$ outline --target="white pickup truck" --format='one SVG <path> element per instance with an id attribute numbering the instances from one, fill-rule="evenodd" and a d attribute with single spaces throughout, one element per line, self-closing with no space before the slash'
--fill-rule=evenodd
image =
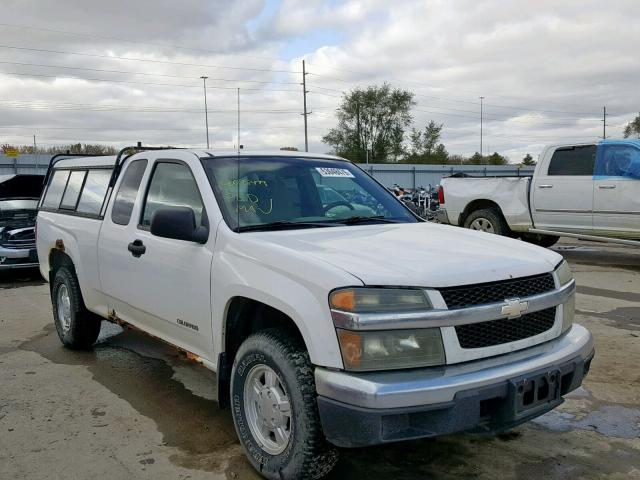
<path id="1" fill-rule="evenodd" d="M 542 153 L 532 177 L 449 177 L 442 180 L 440 188 L 440 210 L 437 215 L 440 222 L 498 234 L 516 237 L 547 247 L 552 245 L 562 236 L 628 244 L 640 246 L 640 140 L 604 140 L 597 144 L 563 145 L 547 147 Z"/>
<path id="2" fill-rule="evenodd" d="M 563 396 L 581 384 L 595 352 L 590 331 L 574 323 L 575 282 L 567 263 L 556 253 L 518 241 L 425 222 L 415 216 L 376 181 L 350 162 L 335 157 L 297 153 L 220 153 L 198 150 L 129 148 L 117 156 L 59 159 L 50 169 L 37 220 L 37 246 L 42 274 L 49 280 L 55 325 L 62 343 L 69 348 L 88 348 L 96 341 L 102 320 L 133 326 L 179 348 L 217 374 L 219 404 L 230 407 L 237 433 L 252 465 L 268 479 L 309 479 L 323 477 L 336 463 L 338 447 L 355 447 L 464 431 L 491 431 L 515 426 L 562 404 Z M 326 196 L 327 188 L 340 195 Z"/>

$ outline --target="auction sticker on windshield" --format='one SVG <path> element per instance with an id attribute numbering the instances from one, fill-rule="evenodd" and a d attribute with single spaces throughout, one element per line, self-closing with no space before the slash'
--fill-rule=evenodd
<path id="1" fill-rule="evenodd" d="M 316 167 L 316 169 L 320 174 L 321 176 L 326 177 L 342 177 L 355 178 L 353 174 L 347 169 L 322 167 Z"/>

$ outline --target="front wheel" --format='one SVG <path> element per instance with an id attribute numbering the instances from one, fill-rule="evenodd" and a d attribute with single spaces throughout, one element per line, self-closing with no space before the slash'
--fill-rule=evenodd
<path id="1" fill-rule="evenodd" d="M 334 466 L 338 457 L 337 450 L 326 441 L 322 432 L 317 405 L 313 370 L 308 354 L 300 341 L 283 329 L 269 329 L 252 335 L 242 344 L 235 358 L 232 371 L 231 390 L 233 417 L 237 434 L 254 468 L 268 479 L 318 479 L 327 474 Z"/>

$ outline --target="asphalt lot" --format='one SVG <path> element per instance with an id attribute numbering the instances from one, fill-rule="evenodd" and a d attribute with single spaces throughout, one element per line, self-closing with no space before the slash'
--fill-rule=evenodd
<path id="1" fill-rule="evenodd" d="M 53 328 L 48 288 L 36 272 L 0 274 L 0 479 L 148 479 L 259 479 L 248 465 L 236 438 L 230 414 L 216 408 L 213 373 L 180 357 L 177 352 L 141 334 L 104 323 L 100 342 L 92 352 L 75 352 L 63 349 Z M 377 479 L 548 478 L 640 478 L 640 252 L 635 248 L 563 240 L 555 249 L 571 262 L 578 284 L 576 321 L 590 328 L 596 339 L 596 357 L 583 388 L 571 394 L 561 407 L 526 425 L 497 436 L 460 434 L 444 437 L 342 452 L 342 457 L 330 479 Z"/>

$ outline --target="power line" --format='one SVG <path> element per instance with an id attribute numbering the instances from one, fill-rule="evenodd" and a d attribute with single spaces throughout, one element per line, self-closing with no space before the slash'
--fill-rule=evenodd
<path id="1" fill-rule="evenodd" d="M 172 44 L 159 43 L 155 42 L 143 42 L 135 40 L 118 37 L 92 34 L 81 32 L 74 32 L 41 27 L 36 27 L 29 25 L 21 25 L 5 23 L 0 23 L 0 26 L 12 28 L 18 28 L 22 30 L 27 30 L 40 31 L 89 38 L 94 38 L 106 40 L 110 40 L 141 45 L 149 45 L 164 48 L 172 48 L 184 50 L 195 51 L 205 53 L 211 53 L 217 55 L 226 55 L 215 50 L 193 47 L 189 47 Z M 233 56 L 238 56 L 276 61 L 283 63 L 288 62 L 276 57 L 271 57 L 240 54 L 233 52 Z"/>
<path id="2" fill-rule="evenodd" d="M 83 111 L 108 112 L 149 113 L 204 113 L 204 109 L 200 108 L 187 109 L 183 108 L 153 107 L 106 105 L 78 104 L 54 104 L 43 102 L 34 102 L 30 103 L 26 102 L 14 101 L 0 100 L 0 108 L 19 109 L 26 110 Z M 298 113 L 298 110 L 260 109 L 249 109 L 243 111 L 249 113 L 290 114 Z M 237 110 L 209 109 L 210 112 L 219 113 L 236 113 Z"/>
<path id="3" fill-rule="evenodd" d="M 193 76 L 175 75 L 167 74 L 143 72 L 124 70 L 117 70 L 94 68 L 73 66 L 59 65 L 44 64 L 24 62 L 6 61 L 0 61 L 0 64 L 23 66 L 29 66 L 45 68 L 54 68 L 89 71 L 107 73 L 152 76 L 183 79 L 197 79 L 201 77 Z M 278 85 L 298 85 L 298 82 L 283 82 L 267 81 L 238 79 L 216 78 L 211 77 L 208 80 L 213 81 L 243 83 L 271 84 Z"/>
<path id="4" fill-rule="evenodd" d="M 394 81 L 399 84 L 413 85 L 414 87 L 423 88 L 441 89 L 443 87 L 433 86 L 425 86 L 424 82 L 409 81 L 405 79 L 401 79 L 392 77 L 387 78 L 382 81 Z M 339 82 L 353 84 L 358 82 L 354 80 L 348 80 L 323 74 L 309 72 L 311 75 Z M 308 63 L 310 65 L 322 68 L 328 68 L 333 70 L 370 76 L 370 73 L 360 71 L 350 70 Z M 546 100 L 546 103 L 570 106 L 582 108 L 585 106 L 572 103 Z M 520 99 L 523 97 L 505 95 L 493 94 L 494 97 Z M 466 91 L 467 93 L 475 95 L 480 92 L 475 91 Z M 459 90 L 464 92 L 466 90 Z"/>
<path id="5" fill-rule="evenodd" d="M 127 80 L 92 78 L 64 75 L 42 74 L 38 74 L 18 72 L 12 72 L 0 71 L 0 75 L 7 75 L 25 77 L 52 78 L 57 79 L 66 79 L 81 80 L 91 82 L 100 82 L 118 84 L 126 84 L 152 86 L 174 87 L 189 88 L 200 88 L 200 85 L 174 84 L 170 83 L 148 82 L 144 82 Z M 289 89 L 272 89 L 248 88 L 243 90 L 254 92 L 297 92 L 297 90 Z M 236 87 L 210 86 L 207 89 L 228 90 L 236 90 Z"/>
<path id="6" fill-rule="evenodd" d="M 187 66 L 224 69 L 246 71 L 270 72 L 275 73 L 301 73 L 293 70 L 272 69 L 249 67 L 242 67 L 221 65 L 201 64 L 185 62 L 179 62 L 164 60 L 149 59 L 101 54 L 95 54 L 80 52 L 75 52 L 56 50 L 25 47 L 10 45 L 0 45 L 0 48 L 46 53 L 81 56 L 114 60 L 132 61 L 183 66 Z"/>

